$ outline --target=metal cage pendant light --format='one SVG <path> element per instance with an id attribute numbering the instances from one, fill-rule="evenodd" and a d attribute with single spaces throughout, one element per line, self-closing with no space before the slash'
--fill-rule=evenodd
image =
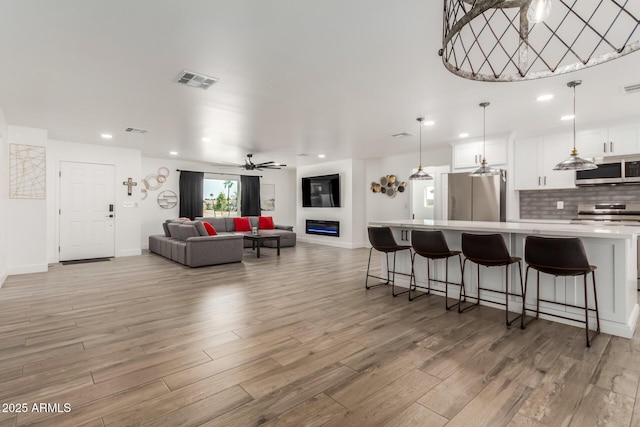
<path id="1" fill-rule="evenodd" d="M 583 81 L 578 80 L 567 83 L 567 86 L 573 89 L 573 148 L 571 152 L 570 157 L 566 160 L 557 164 L 552 170 L 573 170 L 575 171 L 596 169 L 597 165 L 593 161 L 579 157 L 576 147 L 576 87 L 580 85 Z"/>
<path id="2" fill-rule="evenodd" d="M 626 0 L 444 0 L 443 43 L 439 53 L 446 68 L 453 73 L 468 79 L 490 81 L 509 81 L 534 79 L 567 73 L 615 59 L 640 49 L 640 1 Z"/>
<path id="3" fill-rule="evenodd" d="M 420 117 L 416 119 L 419 123 L 419 131 L 420 151 L 420 155 L 419 159 L 420 161 L 418 170 L 416 172 L 409 176 L 409 180 L 431 180 L 434 178 L 424 171 L 421 160 L 422 148 L 422 129 L 424 120 L 424 117 Z"/>
<path id="4" fill-rule="evenodd" d="M 492 168 L 488 164 L 486 160 L 486 155 L 485 151 L 486 143 L 486 107 L 491 104 L 488 102 L 483 102 L 478 105 L 483 108 L 483 148 L 481 166 L 470 174 L 470 176 L 492 176 L 501 174 L 500 170 Z"/>

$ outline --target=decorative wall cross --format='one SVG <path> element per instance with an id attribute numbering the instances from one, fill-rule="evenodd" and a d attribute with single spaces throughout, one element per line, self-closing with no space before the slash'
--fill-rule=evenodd
<path id="1" fill-rule="evenodd" d="M 133 178 L 128 178 L 128 180 L 124 182 L 123 181 L 123 185 L 127 186 L 128 193 L 128 197 L 132 195 L 132 188 L 133 186 L 137 186 L 137 182 L 135 182 L 131 179 Z"/>

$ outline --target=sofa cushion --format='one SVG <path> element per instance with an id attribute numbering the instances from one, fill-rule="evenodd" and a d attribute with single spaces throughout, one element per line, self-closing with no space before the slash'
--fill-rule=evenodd
<path id="1" fill-rule="evenodd" d="M 270 216 L 262 216 L 258 217 L 259 226 L 258 226 L 260 230 L 271 230 L 275 228 L 273 220 L 274 219 Z"/>
<path id="2" fill-rule="evenodd" d="M 200 236 L 198 231 L 194 225 L 190 225 L 180 224 L 175 228 L 171 228 L 171 224 L 169 224 L 170 229 L 173 237 L 179 240 L 184 241 L 191 237 L 196 237 Z M 175 229 L 175 235 L 173 234 Z"/>
<path id="3" fill-rule="evenodd" d="M 226 220 L 225 218 L 221 218 L 205 217 L 207 218 L 202 218 L 201 221 L 206 222 L 212 225 L 218 233 L 228 231 Z"/>
<path id="4" fill-rule="evenodd" d="M 217 233 L 213 225 L 212 225 L 208 222 L 204 222 L 202 223 L 206 230 L 209 236 L 213 236 L 218 234 Z"/>
<path id="5" fill-rule="evenodd" d="M 192 225 L 195 226 L 200 236 L 208 236 L 207 230 L 205 228 L 202 222 L 203 221 L 186 221 L 182 224 L 188 225 Z"/>
<path id="6" fill-rule="evenodd" d="M 248 217 L 249 219 L 250 225 L 252 228 L 254 227 L 258 228 L 259 226 L 259 221 L 257 216 L 250 216 Z"/>
<path id="7" fill-rule="evenodd" d="M 178 234 L 178 228 L 180 224 L 180 222 L 169 222 L 168 221 L 167 226 L 169 232 L 169 236 L 167 237 L 172 237 L 176 238 Z"/>
<path id="8" fill-rule="evenodd" d="M 251 226 L 248 218 L 246 217 L 243 217 L 239 218 L 233 218 L 235 227 L 235 231 L 241 232 L 246 231 L 251 231 Z"/>
<path id="9" fill-rule="evenodd" d="M 169 229 L 166 222 L 164 223 L 162 223 L 163 230 L 164 232 L 164 236 L 166 237 L 170 237 L 170 234 Z"/>

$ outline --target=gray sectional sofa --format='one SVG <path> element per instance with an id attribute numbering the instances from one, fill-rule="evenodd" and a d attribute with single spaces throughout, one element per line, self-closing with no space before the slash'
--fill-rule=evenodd
<path id="1" fill-rule="evenodd" d="M 150 251 L 187 266 L 196 267 L 236 262 L 241 262 L 243 258 L 244 240 L 242 235 L 228 234 L 210 237 L 199 221 L 168 220 L 162 225 L 166 234 L 149 236 L 149 247 Z"/>
<path id="2" fill-rule="evenodd" d="M 164 235 L 155 235 L 149 236 L 149 250 L 152 252 L 174 261 L 190 267 L 196 267 L 237 262 L 241 262 L 243 258 L 243 249 L 252 245 L 250 240 L 245 241 L 242 235 L 250 233 L 236 232 L 233 218 L 199 218 L 194 221 L 184 221 L 177 219 L 168 220 L 163 223 Z M 260 234 L 277 234 L 281 236 L 280 241 L 281 247 L 290 247 L 296 245 L 296 233 L 292 231 L 292 226 L 275 225 L 275 230 L 260 230 Z M 201 221 L 209 222 L 215 228 L 218 235 L 210 237 Z M 258 227 L 258 217 L 249 217 L 251 227 Z M 276 247 L 277 243 L 273 241 L 265 241 L 263 246 Z"/>
<path id="3" fill-rule="evenodd" d="M 292 231 L 294 226 L 281 225 L 275 224 L 275 229 L 267 230 L 259 229 L 259 234 L 276 234 L 280 235 L 280 247 L 291 247 L 296 245 L 296 233 Z M 197 221 L 205 221 L 211 224 L 219 234 L 238 233 L 242 234 L 243 233 L 248 234 L 251 232 L 236 232 L 235 224 L 232 218 L 221 218 L 199 217 L 198 216 Z M 258 227 L 258 223 L 259 221 L 257 216 L 248 216 L 251 227 Z M 277 247 L 277 242 L 273 240 L 263 241 L 263 245 L 269 247 Z M 244 247 L 251 247 L 252 242 L 248 240 L 244 242 Z"/>

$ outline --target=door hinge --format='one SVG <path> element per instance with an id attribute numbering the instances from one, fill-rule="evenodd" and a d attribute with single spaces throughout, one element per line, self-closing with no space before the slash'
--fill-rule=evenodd
<path id="1" fill-rule="evenodd" d="M 59 177 L 61 177 L 61 171 L 59 171 Z"/>
<path id="2" fill-rule="evenodd" d="M 58 252 L 62 251 L 61 250 L 60 245 L 58 248 Z"/>
<path id="3" fill-rule="evenodd" d="M 59 209 L 59 216 L 61 213 L 61 209 Z"/>

